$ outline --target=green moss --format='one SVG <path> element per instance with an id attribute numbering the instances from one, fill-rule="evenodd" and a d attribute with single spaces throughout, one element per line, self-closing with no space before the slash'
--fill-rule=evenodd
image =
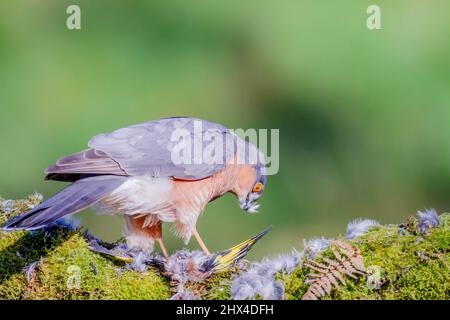
<path id="1" fill-rule="evenodd" d="M 164 299 L 169 296 L 167 281 L 154 271 L 150 270 L 145 274 L 128 271 L 123 271 L 109 260 L 102 257 L 90 251 L 86 240 L 78 234 L 74 234 L 59 246 L 42 261 L 37 282 L 38 288 L 28 297 L 35 299 L 132 299 Z"/>
<path id="2" fill-rule="evenodd" d="M 0 285 L 0 299 L 16 300 L 21 298 L 25 296 L 27 288 L 25 277 L 23 274 L 14 274 L 14 275 L 2 281 Z"/>
<path id="3" fill-rule="evenodd" d="M 296 300 L 301 298 L 301 297 L 306 291 L 308 287 L 304 282 L 305 278 L 308 273 L 306 269 L 300 267 L 295 269 L 293 273 L 287 274 L 281 273 L 277 275 L 276 279 L 282 281 L 285 287 L 285 300 Z"/>
<path id="4" fill-rule="evenodd" d="M 87 241 L 80 231 L 69 231 L 62 227 L 54 227 L 50 231 L 22 232 L 0 232 L 0 299 L 168 299 L 174 292 L 174 286 L 155 270 L 150 269 L 144 274 L 124 269 L 120 262 L 113 261 L 89 250 Z M 440 228 L 430 229 L 427 235 L 416 233 L 417 219 L 410 219 L 403 229 L 403 234 L 399 234 L 399 226 L 389 226 L 373 228 L 363 236 L 350 242 L 360 248 L 367 268 L 380 271 L 379 287 L 372 288 L 368 286 L 366 276 L 354 280 L 346 278 L 347 285 L 333 292 L 327 299 L 450 299 L 450 214 L 442 214 Z M 187 288 L 203 299 L 230 299 L 230 284 L 238 270 L 217 274 L 204 283 L 188 284 Z M 300 299 L 309 287 L 303 283 L 310 270 L 299 267 L 292 274 L 278 274 L 276 279 L 282 281 L 285 287 L 285 299 Z M 31 196 L 27 199 L 18 201 L 6 212 L 2 212 L 0 207 L 0 224 L 41 201 L 38 196 Z M 35 261 L 39 261 L 39 267 L 26 279 L 23 268 Z M 325 250 L 322 255 L 333 257 L 331 250 Z"/>
<path id="5" fill-rule="evenodd" d="M 89 250 L 87 240 L 79 231 L 68 231 L 61 227 L 56 227 L 45 234 L 42 230 L 33 233 L 21 232 L 0 232 L 0 299 L 167 299 L 171 293 L 171 289 L 166 278 L 153 270 L 149 270 L 144 274 L 122 269 L 121 265 Z M 0 212 L 1 224 L 8 218 L 26 210 L 32 204 L 32 199 L 16 202 L 13 210 L 7 214 Z M 23 268 L 35 261 L 39 261 L 39 267 L 29 280 L 24 276 Z"/>
<path id="6" fill-rule="evenodd" d="M 374 228 L 361 237 L 349 242 L 360 248 L 366 267 L 370 272 L 375 271 L 380 273 L 380 280 L 378 286 L 369 286 L 366 277 L 361 277 L 356 280 L 346 279 L 347 286 L 333 292 L 327 299 L 450 299 L 450 232 L 449 228 L 450 214 L 444 214 L 440 216 L 441 222 L 441 227 L 430 229 L 428 234 L 424 235 L 405 230 L 401 236 L 398 226 Z M 306 271 L 299 267 L 292 275 L 284 276 L 283 280 L 286 285 L 286 299 L 300 299 L 308 288 L 303 283 Z M 418 224 L 414 218 L 409 221 L 411 230 Z M 326 250 L 323 255 L 332 257 L 331 250 Z"/>
<path id="7" fill-rule="evenodd" d="M 229 300 L 231 297 L 230 292 L 230 288 L 231 280 L 236 273 L 237 272 L 224 272 L 219 274 L 212 277 L 205 285 L 205 292 L 202 296 L 203 299 L 210 300 Z"/>

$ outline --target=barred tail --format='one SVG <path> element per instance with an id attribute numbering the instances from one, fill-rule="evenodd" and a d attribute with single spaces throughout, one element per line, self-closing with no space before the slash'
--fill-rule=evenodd
<path id="1" fill-rule="evenodd" d="M 32 230 L 41 228 L 68 214 L 75 213 L 87 208 L 96 202 L 119 186 L 125 181 L 126 177 L 113 176 L 109 175 L 107 176 L 98 176 L 86 178 L 77 181 L 67 187 L 33 209 L 21 215 L 10 220 L 0 228 L 2 231 L 23 230 Z"/>

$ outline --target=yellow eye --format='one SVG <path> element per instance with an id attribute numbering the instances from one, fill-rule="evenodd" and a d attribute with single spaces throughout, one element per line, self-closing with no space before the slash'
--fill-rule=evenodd
<path id="1" fill-rule="evenodd" d="M 254 185 L 253 190 L 253 192 L 260 192 L 263 188 L 263 184 L 259 182 L 258 183 Z"/>

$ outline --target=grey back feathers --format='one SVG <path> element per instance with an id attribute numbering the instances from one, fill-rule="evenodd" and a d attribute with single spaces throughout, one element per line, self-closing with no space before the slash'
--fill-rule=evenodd
<path id="1" fill-rule="evenodd" d="M 97 135 L 88 142 L 90 147 L 104 152 L 117 162 L 124 171 L 129 175 L 147 175 L 155 177 L 171 177 L 189 180 L 197 180 L 210 176 L 223 168 L 226 158 L 222 159 L 222 163 L 218 164 L 195 164 L 193 157 L 188 164 L 184 163 L 176 164 L 172 161 L 172 152 L 177 142 L 172 140 L 172 135 L 175 130 L 182 130 L 190 135 L 191 141 L 202 139 L 202 147 L 205 148 L 205 144 L 210 142 L 205 142 L 202 138 L 205 132 L 215 132 L 225 137 L 230 134 L 227 128 L 221 125 L 203 120 L 192 118 L 168 118 L 146 122 L 117 130 L 111 133 Z M 194 131 L 195 122 L 201 123 L 201 131 L 197 132 Z"/>
<path id="2" fill-rule="evenodd" d="M 170 177 L 187 180 L 197 180 L 205 178 L 221 170 L 227 162 L 225 156 L 236 153 L 236 137 L 225 126 L 207 121 L 193 118 L 181 118 L 168 118 L 146 122 L 119 129 L 110 133 L 100 134 L 92 138 L 89 142 L 90 149 L 81 152 L 58 160 L 56 164 L 46 169 L 47 179 L 73 181 L 77 179 L 79 174 L 105 174 L 135 176 L 144 175 L 154 177 Z M 188 163 L 175 164 L 172 158 L 172 152 L 178 142 L 172 140 L 172 135 L 178 128 L 189 134 L 191 141 L 201 141 L 203 150 L 212 143 L 203 139 L 205 132 L 221 135 L 222 141 L 231 140 L 233 145 L 226 145 L 219 141 L 212 140 L 213 143 L 221 143 L 220 147 L 228 149 L 223 152 L 223 157 L 219 163 L 204 163 L 196 164 L 192 157 Z M 201 131 L 195 131 L 194 126 L 201 123 Z"/>

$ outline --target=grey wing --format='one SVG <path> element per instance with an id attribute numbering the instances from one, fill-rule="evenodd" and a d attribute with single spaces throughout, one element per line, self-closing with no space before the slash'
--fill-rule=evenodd
<path id="1" fill-rule="evenodd" d="M 155 177 L 170 177 L 188 180 L 198 180 L 210 176 L 223 168 L 229 156 L 235 153 L 234 136 L 227 128 L 222 125 L 198 119 L 185 117 L 168 118 L 147 122 L 117 130 L 111 133 L 97 135 L 89 141 L 89 147 L 104 153 L 115 162 L 128 175 L 147 175 Z M 173 155 L 180 145 L 180 141 L 175 138 L 182 133 L 186 134 L 192 143 L 190 153 L 187 157 L 189 161 L 174 161 Z M 214 162 L 208 161 L 195 162 L 194 144 L 201 145 L 201 150 L 211 150 L 211 145 L 223 149 Z M 215 137 L 210 140 L 204 140 L 206 132 Z"/>
<path id="2" fill-rule="evenodd" d="M 70 181 L 75 181 L 87 175 L 108 175 L 127 176 L 126 172 L 121 168 L 118 163 L 109 157 L 106 153 L 93 149 L 89 149 L 61 158 L 54 164 L 45 169 L 45 178 L 49 180 Z"/>

